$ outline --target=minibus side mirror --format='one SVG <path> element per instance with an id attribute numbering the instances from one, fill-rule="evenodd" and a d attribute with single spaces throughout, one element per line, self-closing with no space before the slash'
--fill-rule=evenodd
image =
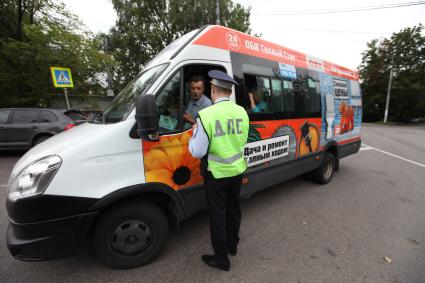
<path id="1" fill-rule="evenodd" d="M 136 113 L 135 118 L 137 122 L 137 133 L 142 140 L 153 141 L 159 141 L 159 128 L 158 115 L 156 105 L 155 96 L 147 94 L 148 95 L 141 95 L 136 98 Z"/>

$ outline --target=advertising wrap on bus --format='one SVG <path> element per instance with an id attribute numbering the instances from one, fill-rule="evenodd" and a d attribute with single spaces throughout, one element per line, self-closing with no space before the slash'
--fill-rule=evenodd
<path id="1" fill-rule="evenodd" d="M 206 26 L 182 36 L 160 52 L 117 96 L 101 117 L 57 135 L 28 151 L 16 164 L 9 179 L 7 209 L 10 221 L 7 233 L 7 246 L 16 259 L 32 261 L 59 258 L 75 253 L 84 241 L 91 241 L 95 255 L 107 265 L 118 268 L 129 268 L 147 264 L 156 258 L 166 247 L 170 227 L 178 227 L 180 222 L 206 208 L 206 204 L 200 160 L 192 156 L 188 148 L 193 126 L 184 118 L 189 109 L 191 77 L 204 77 L 204 96 L 207 101 L 210 97 L 211 84 L 207 79 L 209 70 L 220 70 L 233 77 L 240 84 L 233 88 L 230 100 L 245 108 L 250 120 L 248 140 L 243 152 L 248 168 L 244 174 L 241 196 L 246 198 L 256 192 L 308 172 L 314 180 L 322 185 L 328 183 L 339 167 L 341 159 L 360 150 L 362 103 L 357 72 L 327 61 L 221 26 Z M 230 121 L 219 129 L 225 135 L 235 130 Z"/>

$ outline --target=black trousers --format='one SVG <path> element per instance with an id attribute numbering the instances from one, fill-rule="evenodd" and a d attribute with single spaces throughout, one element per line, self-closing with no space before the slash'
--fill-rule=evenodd
<path id="1" fill-rule="evenodd" d="M 240 203 L 239 199 L 242 180 L 242 174 L 232 177 L 218 179 L 214 178 L 209 170 L 204 176 L 206 196 L 208 206 L 210 215 L 210 229 L 211 243 L 214 251 L 214 255 L 216 263 L 221 266 L 229 266 L 228 249 L 236 249 L 239 241 L 239 232 L 241 220 L 241 216 Z"/>

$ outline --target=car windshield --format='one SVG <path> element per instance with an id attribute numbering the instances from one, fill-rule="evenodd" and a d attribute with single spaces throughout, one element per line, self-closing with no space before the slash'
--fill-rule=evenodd
<path id="1" fill-rule="evenodd" d="M 119 94 L 105 110 L 103 114 L 102 121 L 104 123 L 114 123 L 119 122 L 125 120 L 130 113 L 133 109 L 135 104 L 135 100 L 137 96 L 144 94 L 160 75 L 164 70 L 168 64 L 162 64 L 143 71 L 120 92 Z M 92 122 L 97 122 L 93 120 Z"/>

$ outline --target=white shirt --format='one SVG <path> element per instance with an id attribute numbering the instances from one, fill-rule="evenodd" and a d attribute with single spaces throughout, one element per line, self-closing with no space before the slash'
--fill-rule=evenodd
<path id="1" fill-rule="evenodd" d="M 189 142 L 189 150 L 194 157 L 197 158 L 201 159 L 203 157 L 207 154 L 209 144 L 209 140 L 207 135 L 205 131 L 199 118 L 196 119 L 197 123 L 197 126 Z M 217 103 L 223 101 L 229 101 L 229 97 L 222 97 L 218 99 L 213 103 Z"/>

